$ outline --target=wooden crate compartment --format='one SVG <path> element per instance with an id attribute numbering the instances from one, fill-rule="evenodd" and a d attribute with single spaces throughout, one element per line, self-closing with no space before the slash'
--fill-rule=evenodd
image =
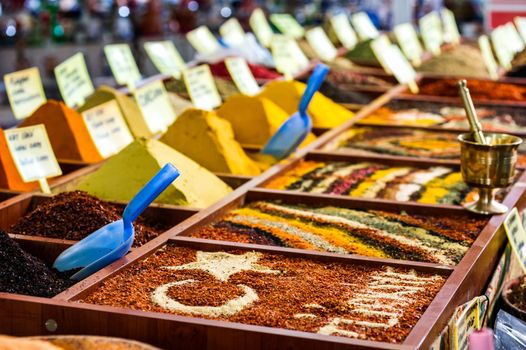
<path id="1" fill-rule="evenodd" d="M 38 206 L 51 198 L 51 196 L 40 194 L 30 194 L 13 198 L 9 203 L 0 207 L 0 229 L 8 233 L 11 226 Z M 75 241 L 54 238 L 33 236 L 15 234 L 11 234 L 11 237 L 16 239 L 22 247 L 32 254 L 46 261 L 53 260 L 65 249 L 75 243 Z M 161 226 L 169 228 L 177 225 L 198 212 L 198 210 L 190 208 L 158 204 L 151 204 L 144 212 L 141 216 L 150 222 L 159 222 Z M 109 202 L 124 211 L 125 203 L 120 202 Z"/>

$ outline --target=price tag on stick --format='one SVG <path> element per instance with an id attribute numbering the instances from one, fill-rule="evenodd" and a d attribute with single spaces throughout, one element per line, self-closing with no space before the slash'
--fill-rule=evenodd
<path id="1" fill-rule="evenodd" d="M 444 40 L 451 43 L 455 44 L 459 44 L 461 40 L 461 36 L 456 22 L 454 14 L 451 10 L 445 8 L 441 11 L 444 27 Z"/>
<path id="2" fill-rule="evenodd" d="M 436 12 L 432 12 L 422 17 L 419 21 L 420 29 L 424 44 L 427 50 L 431 52 L 436 56 L 440 54 L 444 38 L 443 37 L 442 24 L 440 18 Z"/>
<path id="3" fill-rule="evenodd" d="M 207 110 L 212 110 L 222 104 L 222 101 L 209 67 L 209 66 L 205 64 L 187 70 L 183 72 L 183 76 L 186 87 L 193 103 L 195 107 Z"/>
<path id="4" fill-rule="evenodd" d="M 526 273 L 526 232 L 522 224 L 517 208 L 513 208 L 505 220 L 503 225 L 509 241 L 512 247 L 512 249 L 519 261 L 524 273 Z"/>
<path id="5" fill-rule="evenodd" d="M 162 74 L 166 74 L 178 78 L 181 76 L 181 72 L 186 69 L 186 65 L 180 54 L 177 50 L 173 42 L 166 40 L 167 41 L 149 42 L 145 42 L 144 47 L 146 52 L 156 67 Z"/>
<path id="6" fill-rule="evenodd" d="M 311 29 L 306 32 L 306 38 L 309 44 L 313 49 L 318 57 L 324 61 L 329 62 L 333 61 L 337 56 L 337 50 L 332 43 L 329 38 L 321 27 L 316 27 Z"/>
<path id="7" fill-rule="evenodd" d="M 487 35 L 483 35 L 479 37 L 478 42 L 485 64 L 490 75 L 491 79 L 496 80 L 498 79 L 498 66 L 493 55 L 491 45 L 489 39 Z"/>
<path id="8" fill-rule="evenodd" d="M 133 137 L 130 132 L 122 115 L 120 109 L 116 100 L 112 100 L 82 112 L 82 116 L 85 123 L 95 145 L 103 158 L 107 158 L 119 152 L 133 141 Z"/>
<path id="9" fill-rule="evenodd" d="M 526 18 L 524 17 L 516 17 L 514 20 L 515 24 L 520 35 L 523 41 L 526 43 Z"/>
<path id="10" fill-rule="evenodd" d="M 165 131 L 175 120 L 176 116 L 169 97 L 162 81 L 155 81 L 140 87 L 134 91 L 134 95 L 135 99 L 138 104 L 146 123 L 153 134 Z"/>
<path id="11" fill-rule="evenodd" d="M 408 23 L 404 23 L 394 27 L 394 33 L 397 41 L 406 57 L 412 62 L 414 66 L 420 66 L 423 53 L 423 49 L 418 38 L 418 36 L 412 24 Z"/>
<path id="12" fill-rule="evenodd" d="M 20 120 L 25 118 L 32 114 L 36 109 L 46 102 L 46 98 L 40 76 L 38 68 L 34 67 L 4 75 L 4 81 L 6 90 L 10 104 L 16 119 Z"/>
<path id="13" fill-rule="evenodd" d="M 272 29 L 266 18 L 264 13 L 262 9 L 258 8 L 252 12 L 249 21 L 250 27 L 261 44 L 266 47 L 269 47 L 272 40 L 274 34 Z"/>
<path id="14" fill-rule="evenodd" d="M 351 18 L 352 24 L 361 40 L 373 39 L 379 36 L 380 34 L 377 29 L 372 22 L 367 13 L 363 12 L 355 13 Z"/>
<path id="15" fill-rule="evenodd" d="M 249 67 L 245 59 L 240 57 L 230 58 L 225 59 L 225 63 L 228 70 L 236 86 L 239 90 L 242 93 L 250 96 L 258 94 L 260 92 L 260 88 Z"/>
<path id="16" fill-rule="evenodd" d="M 8 147 L 17 169 L 24 182 L 38 181 L 40 185 L 42 192 L 49 194 L 51 193 L 47 180 L 47 178 L 63 175 L 56 158 L 49 140 L 45 126 L 41 124 L 38 125 L 6 130 L 4 131 Z"/>
<path id="17" fill-rule="evenodd" d="M 287 80 L 292 79 L 293 75 L 308 67 L 309 63 L 308 59 L 299 47 L 296 41 L 291 38 L 281 35 L 275 35 L 271 44 L 271 52 L 276 65 L 276 69 L 281 73 L 284 74 Z"/>
<path id="18" fill-rule="evenodd" d="M 292 15 L 288 14 L 273 14 L 270 16 L 270 20 L 281 33 L 285 35 L 295 39 L 299 39 L 303 37 L 306 31 L 303 28 Z"/>
<path id="19" fill-rule="evenodd" d="M 85 98 L 94 93 L 94 88 L 82 53 L 77 53 L 60 64 L 54 69 L 55 77 L 60 91 L 66 105 L 72 108 L 80 106 L 84 104 Z"/>
<path id="20" fill-rule="evenodd" d="M 341 43 L 346 49 L 351 50 L 358 43 L 358 39 L 355 32 L 351 26 L 349 19 L 346 14 L 342 13 L 331 18 L 330 21 L 331 26 L 338 39 Z"/>
<path id="21" fill-rule="evenodd" d="M 131 91 L 133 91 L 137 82 L 141 79 L 141 75 L 137 66 L 130 48 L 127 44 L 112 44 L 104 46 L 104 52 L 110 66 L 113 75 L 118 84 L 123 85 L 127 85 Z"/>
<path id="22" fill-rule="evenodd" d="M 222 38 L 230 45 L 241 45 L 245 40 L 246 34 L 238 20 L 235 18 L 231 18 L 221 25 L 219 29 L 219 32 Z"/>
<path id="23" fill-rule="evenodd" d="M 187 39 L 194 48 L 199 54 L 206 55 L 211 54 L 219 50 L 221 47 L 217 40 L 208 27 L 204 26 L 201 26 L 187 33 L 186 36 Z"/>

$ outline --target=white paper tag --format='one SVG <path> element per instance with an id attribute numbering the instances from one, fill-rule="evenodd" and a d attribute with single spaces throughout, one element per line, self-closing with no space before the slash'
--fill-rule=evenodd
<path id="1" fill-rule="evenodd" d="M 222 101 L 209 67 L 209 66 L 205 64 L 187 70 L 183 72 L 184 81 L 193 104 L 197 108 L 208 110 L 212 110 L 221 105 Z"/>
<path id="2" fill-rule="evenodd" d="M 64 102 L 71 108 L 82 105 L 87 97 L 94 93 L 94 88 L 88 72 L 84 57 L 82 53 L 77 53 L 60 64 L 54 69 L 55 77 Z"/>
<path id="3" fill-rule="evenodd" d="M 454 14 L 450 9 L 444 8 L 441 12 L 443 21 L 444 29 L 444 41 L 450 43 L 459 44 L 461 40 L 461 36 L 456 22 Z"/>
<path id="4" fill-rule="evenodd" d="M 57 176 L 62 175 L 62 172 L 56 158 L 49 140 L 45 126 L 42 124 L 33 126 L 4 130 L 9 150 L 19 173 L 24 182 L 30 182 Z"/>
<path id="5" fill-rule="evenodd" d="M 225 59 L 225 63 L 228 70 L 236 86 L 239 90 L 242 93 L 250 96 L 258 94 L 260 92 L 260 88 L 249 67 L 245 59 L 241 57 L 233 57 Z"/>
<path id="6" fill-rule="evenodd" d="M 329 62 L 333 61 L 337 56 L 337 50 L 332 43 L 324 31 L 321 27 L 316 27 L 311 29 L 306 32 L 306 38 L 309 44 L 313 49 L 316 53 L 319 58 L 324 61 Z"/>
<path id="7" fill-rule="evenodd" d="M 500 65 L 508 70 L 511 69 L 511 64 L 514 54 L 514 53 L 507 41 L 507 32 L 504 26 L 500 26 L 495 28 L 490 35 L 491 37 L 491 41 Z"/>
<path id="8" fill-rule="evenodd" d="M 292 15 L 284 13 L 280 14 L 273 14 L 270 16 L 270 20 L 281 33 L 285 35 L 295 39 L 299 39 L 303 37 L 305 33 L 303 28 Z"/>
<path id="9" fill-rule="evenodd" d="M 128 128 L 116 100 L 112 100 L 82 112 L 82 116 L 84 121 L 97 149 L 103 158 L 107 158 L 119 152 L 133 141 L 133 137 Z"/>
<path id="10" fill-rule="evenodd" d="M 110 66 L 113 75 L 118 84 L 123 85 L 127 85 L 130 87 L 134 87 L 137 82 L 142 78 L 130 48 L 127 44 L 112 44 L 104 46 L 104 52 Z"/>
<path id="11" fill-rule="evenodd" d="M 301 50 L 294 39 L 281 35 L 275 35 L 271 44 L 271 52 L 276 65 L 276 68 L 280 73 L 291 76 L 307 68 L 309 64 L 309 60 Z"/>
<path id="12" fill-rule="evenodd" d="M 423 49 L 416 32 L 412 24 L 408 23 L 404 23 L 394 27 L 394 32 L 397 41 L 406 57 L 414 64 L 412 65 L 418 66 L 421 64 L 421 60 L 423 53 Z"/>
<path id="13" fill-rule="evenodd" d="M 146 52 L 156 67 L 161 73 L 173 76 L 179 78 L 183 70 L 186 69 L 186 64 L 177 50 L 173 42 L 166 40 L 167 41 L 149 42 L 145 42 L 144 47 Z"/>
<path id="14" fill-rule="evenodd" d="M 200 26 L 186 34 L 187 39 L 194 48 L 199 54 L 206 55 L 211 54 L 219 50 L 221 47 L 217 40 L 208 27 L 204 26 Z"/>
<path id="15" fill-rule="evenodd" d="M 485 64 L 490 75 L 491 79 L 496 80 L 498 79 L 498 66 L 493 55 L 491 45 L 489 39 L 487 35 L 483 35 L 478 38 L 479 47 L 481 51 Z"/>
<path id="16" fill-rule="evenodd" d="M 25 118 L 32 114 L 36 109 L 46 102 L 46 98 L 40 76 L 39 71 L 37 67 L 34 67 L 4 75 L 4 82 L 11 108 L 16 119 L 20 120 Z"/>
<path id="17" fill-rule="evenodd" d="M 227 44 L 235 46 L 237 45 L 241 45 L 245 42 L 246 34 L 238 20 L 235 18 L 231 18 L 225 22 L 220 26 L 219 31 L 220 34 Z"/>
<path id="18" fill-rule="evenodd" d="M 518 259 L 523 270 L 526 274 L 526 232 L 522 224 L 517 208 L 513 208 L 504 222 L 504 228 L 513 251 L 515 255 Z"/>
<path id="19" fill-rule="evenodd" d="M 443 36 L 442 24 L 439 16 L 436 12 L 432 12 L 422 17 L 419 21 L 419 24 L 421 33 L 426 49 L 431 52 L 435 55 L 439 55 L 441 51 L 441 47 L 444 41 Z"/>
<path id="20" fill-rule="evenodd" d="M 258 8 L 252 12 L 250 17 L 249 22 L 251 28 L 258 40 L 264 47 L 269 47 L 272 40 L 274 34 L 270 25 L 268 22 L 262 9 Z"/>
<path id="21" fill-rule="evenodd" d="M 515 24 L 520 35 L 524 43 L 525 41 L 526 43 L 526 17 L 516 17 L 514 20 Z"/>
<path id="22" fill-rule="evenodd" d="M 342 13 L 334 16 L 330 19 L 330 23 L 335 34 L 340 42 L 346 49 L 350 50 L 355 47 L 358 42 L 357 36 L 355 32 L 351 26 L 349 19 L 346 14 Z"/>
<path id="23" fill-rule="evenodd" d="M 148 127 L 153 134 L 164 131 L 175 121 L 176 117 L 170 100 L 162 81 L 154 81 L 135 90 L 134 95 L 135 99 L 138 104 Z"/>
<path id="24" fill-rule="evenodd" d="M 372 22 L 366 12 L 360 12 L 352 15 L 351 20 L 353 26 L 361 40 L 373 39 L 379 36 L 380 34 L 379 32 Z"/>

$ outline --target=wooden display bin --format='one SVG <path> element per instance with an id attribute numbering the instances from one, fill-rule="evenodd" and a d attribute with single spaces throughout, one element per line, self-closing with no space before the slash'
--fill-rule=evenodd
<path id="1" fill-rule="evenodd" d="M 466 212 L 461 207 L 420 204 L 381 200 L 372 200 L 271 190 L 258 188 L 298 163 L 303 158 L 321 160 L 365 160 L 395 165 L 429 166 L 435 163 L 418 160 L 376 159 L 371 157 L 349 156 L 310 153 L 306 150 L 286 164 L 278 164 L 261 176 L 247 183 L 223 200 L 191 217 L 143 246 L 135 249 L 126 256 L 51 299 L 0 293 L 0 331 L 8 334 L 23 335 L 50 334 L 93 334 L 115 336 L 140 340 L 166 348 L 183 349 L 232 349 L 236 348 L 283 349 L 405 349 L 428 348 L 446 324 L 456 307 L 482 292 L 506 243 L 505 233 L 499 229 L 506 215 L 496 215 L 491 217 L 474 242 L 456 266 L 447 266 L 439 264 L 309 251 L 297 249 L 217 241 L 187 237 L 196 228 L 216 221 L 229 211 L 247 203 L 259 200 L 277 200 L 287 203 L 298 203 L 315 206 L 332 205 L 346 208 L 371 209 L 444 216 Z M 153 254 L 167 243 L 207 251 L 225 250 L 254 251 L 303 258 L 326 263 L 337 262 L 350 265 L 398 267 L 433 273 L 447 277 L 445 283 L 402 343 L 395 344 L 244 324 L 105 306 L 78 302 L 98 287 L 102 282 L 110 279 L 125 268 Z M 510 207 L 516 205 L 523 192 L 523 187 L 512 187 L 503 202 Z M 33 196 L 12 207 L 12 213 L 18 211 L 20 216 L 42 198 Z M 185 217 L 190 212 L 171 212 L 167 209 L 158 214 L 161 219 L 178 221 L 173 216 Z M 36 239 L 28 249 L 34 252 L 46 245 Z M 44 257 L 50 261 L 59 250 L 49 247 Z M 11 214 L 5 220 L 6 225 L 12 221 Z M 523 174 L 521 181 L 526 181 Z"/>

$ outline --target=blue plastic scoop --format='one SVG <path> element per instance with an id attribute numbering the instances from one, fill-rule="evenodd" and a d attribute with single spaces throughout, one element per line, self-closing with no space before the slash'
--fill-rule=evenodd
<path id="1" fill-rule="evenodd" d="M 166 164 L 135 196 L 126 207 L 123 214 L 123 219 L 111 223 L 99 229 L 61 253 L 59 257 L 55 260 L 53 267 L 60 271 L 67 271 L 80 268 L 82 269 L 69 278 L 74 280 L 80 280 L 85 278 L 118 259 L 122 257 L 128 252 L 132 245 L 134 240 L 134 229 L 132 223 L 150 204 L 154 200 L 179 176 L 179 171 L 171 164 Z"/>
<path id="2" fill-rule="evenodd" d="M 315 68 L 309 79 L 306 87 L 299 104 L 299 110 L 291 116 L 282 124 L 278 130 L 265 145 L 261 153 L 273 156 L 278 159 L 282 159 L 290 155 L 304 140 L 310 132 L 312 128 L 312 122 L 307 113 L 307 109 L 314 95 L 320 87 L 329 71 L 329 67 L 323 64 L 318 64 Z"/>

